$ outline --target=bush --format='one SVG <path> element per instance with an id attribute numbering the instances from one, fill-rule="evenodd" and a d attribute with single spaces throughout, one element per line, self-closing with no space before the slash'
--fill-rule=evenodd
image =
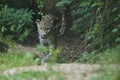
<path id="1" fill-rule="evenodd" d="M 120 32 L 119 34 L 120 26 L 120 22 L 119 24 L 120 18 L 120 11 L 119 4 L 120 6 L 120 1 L 116 1 L 110 0 L 112 1 L 104 0 L 65 0 L 59 0 L 61 1 L 57 3 L 57 6 L 62 6 L 66 5 L 70 6 L 71 10 L 71 16 L 73 16 L 73 24 L 71 28 L 71 30 L 75 32 L 80 35 L 80 38 L 87 39 L 89 40 L 89 44 L 91 44 L 96 48 L 94 49 L 103 50 L 113 47 L 119 44 L 117 43 L 120 43 L 120 36 L 119 38 Z M 112 2 L 112 6 L 111 4 Z"/>
<path id="2" fill-rule="evenodd" d="M 101 63 L 104 64 L 102 63 L 107 64 L 119 64 L 120 59 L 119 55 L 120 57 L 120 53 L 119 49 L 120 51 L 120 46 L 110 49 L 107 49 L 104 53 L 103 55 L 102 52 L 99 56 L 99 60 L 98 63 Z"/>
<path id="3" fill-rule="evenodd" d="M 111 67 L 107 65 L 105 65 L 101 66 L 101 67 L 98 71 L 97 69 L 98 76 L 94 77 L 93 78 L 92 76 L 90 80 L 120 80 L 120 75 L 119 77 L 120 73 L 120 68 L 118 66 L 118 68 L 114 66 L 115 67 Z"/>
<path id="4" fill-rule="evenodd" d="M 118 46 L 116 47 L 111 49 L 107 49 L 107 50 L 101 53 L 100 53 L 97 51 L 95 51 L 91 53 L 84 52 L 81 56 L 80 59 L 76 60 L 76 62 L 85 63 L 90 63 L 94 64 L 92 63 L 105 64 L 119 64 L 120 59 L 119 55 L 120 57 L 120 53 L 119 49 L 120 51 L 120 46 Z"/>
<path id="5" fill-rule="evenodd" d="M 7 35 L 11 35 L 14 39 L 19 40 L 21 40 L 22 41 L 29 33 L 31 29 L 32 24 L 31 24 L 32 22 L 32 18 L 31 20 L 32 16 L 32 13 L 33 15 L 32 11 L 28 11 L 27 9 L 20 9 L 10 8 L 7 6 L 5 6 L 1 8 L 0 13 L 0 32 L 2 32 L 5 36 Z"/>

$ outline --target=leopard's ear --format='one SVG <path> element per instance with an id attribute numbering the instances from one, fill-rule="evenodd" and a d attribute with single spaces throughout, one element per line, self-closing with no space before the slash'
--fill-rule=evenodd
<path id="1" fill-rule="evenodd" d="M 38 19 L 36 19 L 35 23 L 36 21 L 36 24 L 40 23 L 40 20 Z"/>

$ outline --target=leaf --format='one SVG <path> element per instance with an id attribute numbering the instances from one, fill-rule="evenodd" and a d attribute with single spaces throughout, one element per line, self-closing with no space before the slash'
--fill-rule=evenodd
<path id="1" fill-rule="evenodd" d="M 55 55 L 56 55 L 61 52 L 61 49 L 58 48 L 54 50 L 53 53 Z"/>
<path id="2" fill-rule="evenodd" d="M 11 31 L 15 31 L 15 25 L 12 25 L 10 28 Z"/>
<path id="3" fill-rule="evenodd" d="M 12 35 L 14 39 L 15 37 L 17 40 L 21 40 L 21 41 L 28 35 L 29 31 L 30 30 L 32 30 L 27 26 L 30 26 L 32 21 L 31 17 L 32 19 L 32 13 L 33 15 L 32 11 L 28 11 L 28 9 L 20 9 L 10 8 L 6 6 L 4 6 L 1 8 L 0 15 L 0 21 L 1 29 L 0 27 L 1 32 L 2 32 L 6 31 L 10 33 L 9 35 Z M 6 27 L 1 27 L 4 25 Z"/>
<path id="4" fill-rule="evenodd" d="M 119 36 L 116 40 L 116 42 L 120 42 L 120 38 Z"/>
<path id="5" fill-rule="evenodd" d="M 105 3 L 103 2 L 97 2 L 96 4 L 96 2 L 92 4 L 91 7 L 101 6 Z"/>
<path id="6" fill-rule="evenodd" d="M 120 28 L 120 24 L 119 23 L 117 27 Z"/>
<path id="7" fill-rule="evenodd" d="M 118 17 L 120 17 L 120 14 L 118 14 Z"/>
<path id="8" fill-rule="evenodd" d="M 80 6 L 84 6 L 82 7 L 90 5 L 90 2 L 88 1 L 82 1 L 80 4 Z"/>
<path id="9" fill-rule="evenodd" d="M 35 66 L 36 65 L 40 64 L 40 60 L 41 62 L 40 58 L 36 58 L 34 61 Z"/>
<path id="10" fill-rule="evenodd" d="M 118 32 L 118 29 L 116 28 L 115 27 L 112 31 L 112 33 L 114 33 Z"/>
<path id="11" fill-rule="evenodd" d="M 47 52 L 49 51 L 49 47 L 47 47 L 42 45 L 38 45 L 37 48 L 37 49 L 42 51 Z"/>
<path id="12" fill-rule="evenodd" d="M 115 6 L 112 10 L 112 12 L 114 12 L 119 8 L 116 7 Z"/>
<path id="13" fill-rule="evenodd" d="M 118 17 L 117 17 L 113 20 L 116 21 L 120 18 Z"/>
<path id="14" fill-rule="evenodd" d="M 28 36 L 29 32 L 29 30 L 26 30 L 23 34 L 24 36 Z"/>
<path id="15" fill-rule="evenodd" d="M 1 30 L 3 32 L 7 30 L 4 25 L 3 27 L 2 25 Z"/>
<path id="16" fill-rule="evenodd" d="M 64 6 L 65 4 L 69 4 L 73 1 L 71 0 L 62 0 L 55 5 L 56 6 Z"/>

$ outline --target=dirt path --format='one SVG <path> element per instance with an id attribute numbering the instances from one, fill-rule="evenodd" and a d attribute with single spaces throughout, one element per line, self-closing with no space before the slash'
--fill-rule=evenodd
<path id="1" fill-rule="evenodd" d="M 101 66 L 97 65 L 84 64 L 71 63 L 67 64 L 58 64 L 51 67 L 52 70 L 61 72 L 62 75 L 64 75 L 62 76 L 66 78 L 66 80 L 90 80 L 91 77 L 96 77 L 97 75 L 95 71 L 97 69 Z M 33 66 L 23 67 L 15 68 L 8 70 L 4 71 L 4 74 L 7 75 L 13 75 L 17 73 L 25 72 L 30 71 L 47 71 L 45 72 L 49 71 L 49 65 L 45 64 L 43 65 L 37 66 Z M 54 80 L 58 80 L 56 79 L 51 79 Z"/>

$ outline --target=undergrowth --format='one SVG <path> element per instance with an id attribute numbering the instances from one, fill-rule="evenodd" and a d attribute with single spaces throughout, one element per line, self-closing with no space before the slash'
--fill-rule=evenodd
<path id="1" fill-rule="evenodd" d="M 120 51 L 120 46 L 117 46 L 117 47 L 110 49 L 105 50 L 107 51 L 101 52 L 93 51 L 92 53 L 84 52 L 80 57 L 80 59 L 76 60 L 76 62 L 85 63 L 90 63 L 94 64 L 92 63 L 103 64 L 119 64 L 120 59 L 119 55 L 120 57 L 120 53 L 119 49 Z"/>
<path id="2" fill-rule="evenodd" d="M 57 80 L 55 79 L 60 80 L 65 80 L 63 76 L 62 78 L 62 75 L 58 72 L 53 71 L 49 71 L 45 72 L 46 71 L 27 71 L 29 72 L 25 72 L 19 73 L 11 76 L 7 76 L 1 75 L 0 74 L 1 80 L 49 80 L 47 79 L 53 80 Z"/>
<path id="3" fill-rule="evenodd" d="M 38 65 L 39 62 L 40 64 L 40 60 L 36 59 L 34 61 L 33 57 L 34 57 L 33 53 L 29 52 L 26 53 L 18 49 L 19 50 L 14 50 L 17 48 L 12 47 L 13 50 L 12 50 L 8 52 L 6 52 L 0 53 L 0 75 L 0 80 L 57 80 L 55 79 L 60 80 L 65 80 L 63 76 L 62 76 L 60 72 L 58 72 L 51 70 L 46 71 L 48 72 L 44 71 L 30 71 L 26 72 L 18 73 L 14 75 L 7 75 L 1 74 L 2 73 L 6 70 L 17 67 L 29 66 Z M 55 50 L 57 51 L 54 51 L 54 53 L 57 53 L 59 52 L 59 50 Z M 52 58 L 52 61 L 55 61 L 55 58 Z M 54 64 L 49 64 L 50 67 Z M 38 48 L 41 47 L 40 45 Z M 55 56 L 57 54 L 53 55 Z"/>
<path id="4" fill-rule="evenodd" d="M 102 65 L 100 69 L 97 71 L 98 75 L 97 77 L 93 77 L 89 80 L 120 80 L 120 69 L 119 64 L 117 68 L 113 66 L 112 67 L 108 67 L 108 65 Z"/>
<path id="5" fill-rule="evenodd" d="M 120 65 L 119 67 L 120 61 L 120 53 L 119 49 L 120 51 L 120 46 L 118 46 L 116 47 L 111 49 L 107 49 L 107 50 L 101 53 L 97 53 L 96 51 L 92 52 L 91 54 L 86 52 L 82 54 L 79 60 L 75 62 L 83 63 L 92 64 L 99 64 L 101 65 L 100 70 L 99 68 L 96 72 L 98 73 L 98 76 L 96 77 L 91 78 L 90 80 L 120 80 Z"/>
<path id="6" fill-rule="evenodd" d="M 25 66 L 34 65 L 35 63 L 34 59 L 33 61 L 33 57 L 32 53 L 28 52 L 27 54 L 23 54 L 23 53 L 19 51 L 15 51 L 14 53 L 1 53 L 0 58 L 0 71 L 5 71 L 3 70 L 9 69 L 14 67 L 18 67 Z"/>

